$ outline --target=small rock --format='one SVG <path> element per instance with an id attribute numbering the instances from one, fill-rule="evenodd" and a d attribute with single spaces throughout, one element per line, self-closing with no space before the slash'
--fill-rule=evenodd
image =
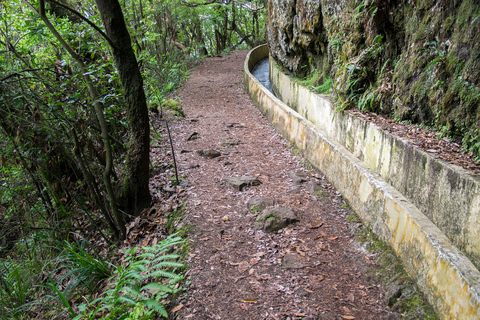
<path id="1" fill-rule="evenodd" d="M 315 200 L 319 200 L 322 196 L 323 198 L 323 192 L 325 192 L 324 188 L 321 185 L 314 181 L 309 181 L 306 185 L 306 189 Z"/>
<path id="2" fill-rule="evenodd" d="M 200 155 L 208 159 L 211 159 L 222 156 L 220 155 L 222 154 L 218 151 L 211 149 L 207 150 L 200 150 L 196 152 Z"/>
<path id="3" fill-rule="evenodd" d="M 240 143 L 240 140 L 230 137 L 229 137 L 222 140 L 221 145 L 223 147 L 229 147 L 237 145 Z"/>
<path id="4" fill-rule="evenodd" d="M 305 173 L 303 172 L 298 172 L 290 171 L 289 173 L 289 177 L 292 179 L 294 184 L 299 184 L 308 181 L 307 177 L 309 176 Z"/>
<path id="5" fill-rule="evenodd" d="M 269 232 L 274 232 L 279 230 L 291 224 L 299 221 L 297 213 L 289 207 L 282 206 L 284 207 L 274 207 L 266 209 L 262 215 L 257 218 L 256 229 L 260 229 Z"/>
<path id="6" fill-rule="evenodd" d="M 295 253 L 288 253 L 283 257 L 282 266 L 286 269 L 300 269 L 306 267 L 306 265 L 302 263 L 302 262 L 299 256 Z"/>
<path id="7" fill-rule="evenodd" d="M 257 186 L 261 184 L 261 181 L 254 177 L 248 176 L 243 176 L 239 177 L 232 177 L 224 178 L 223 180 L 231 185 L 235 190 L 242 191 L 245 187 L 250 186 Z"/>
<path id="8" fill-rule="evenodd" d="M 304 288 L 299 288 L 296 292 L 295 290 L 295 295 L 302 297 L 308 296 L 309 295 L 309 291 L 308 293 Z"/>
<path id="9" fill-rule="evenodd" d="M 274 206 L 276 204 L 276 200 L 272 199 L 273 198 L 259 197 L 253 197 L 247 201 L 247 207 L 249 211 L 253 213 L 262 211 L 268 207 Z"/>
<path id="10" fill-rule="evenodd" d="M 183 154 L 188 153 L 193 151 L 186 150 L 182 150 L 181 149 L 180 154 Z"/>
<path id="11" fill-rule="evenodd" d="M 187 139 L 187 141 L 190 141 L 195 140 L 199 138 L 199 136 L 198 132 L 193 132 Z"/>
<path id="12" fill-rule="evenodd" d="M 198 164 L 193 164 L 195 165 L 191 165 L 189 168 L 191 169 L 195 169 L 200 167 L 200 165 Z"/>

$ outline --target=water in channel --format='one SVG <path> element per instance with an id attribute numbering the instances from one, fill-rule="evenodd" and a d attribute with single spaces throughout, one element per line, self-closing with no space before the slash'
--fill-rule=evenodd
<path id="1" fill-rule="evenodd" d="M 251 72 L 254 77 L 266 88 L 273 94 L 274 94 L 272 90 L 271 84 L 269 78 L 269 59 L 268 57 L 259 61 L 254 67 Z"/>

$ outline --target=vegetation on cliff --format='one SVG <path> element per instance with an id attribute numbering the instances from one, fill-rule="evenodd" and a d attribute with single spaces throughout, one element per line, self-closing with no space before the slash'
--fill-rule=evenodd
<path id="1" fill-rule="evenodd" d="M 273 55 L 278 62 L 297 76 L 309 79 L 311 86 L 316 87 L 330 81 L 340 109 L 353 108 L 389 115 L 395 119 L 433 127 L 446 136 L 462 142 L 464 149 L 480 159 L 480 86 L 480 2 L 473 0 L 424 0 L 412 1 L 346 0 L 338 1 L 324 0 L 317 2 L 308 0 L 293 2 L 289 6 L 280 1 L 270 0 L 269 9 L 268 41 Z"/>

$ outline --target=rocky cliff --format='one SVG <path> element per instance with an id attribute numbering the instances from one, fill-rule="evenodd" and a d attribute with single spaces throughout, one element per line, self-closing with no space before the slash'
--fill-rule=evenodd
<path id="1" fill-rule="evenodd" d="M 309 84 L 314 87 L 331 82 L 339 109 L 355 107 L 360 109 L 389 115 L 398 120 L 406 120 L 435 127 L 443 133 L 461 141 L 468 150 L 476 156 L 480 156 L 480 139 L 479 135 L 480 115 L 480 0 L 273 0 L 269 0 L 269 19 L 267 34 L 271 54 L 279 64 L 298 77 L 310 80 Z"/>

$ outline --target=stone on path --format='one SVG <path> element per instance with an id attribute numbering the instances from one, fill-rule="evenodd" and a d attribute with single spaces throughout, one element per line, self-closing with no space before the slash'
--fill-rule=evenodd
<path id="1" fill-rule="evenodd" d="M 319 200 L 323 195 L 322 194 L 325 190 L 321 185 L 314 181 L 309 181 L 306 185 L 306 189 L 315 200 Z"/>
<path id="2" fill-rule="evenodd" d="M 258 217 L 255 227 L 259 229 L 263 230 L 267 232 L 274 232 L 279 230 L 291 224 L 299 221 L 297 213 L 290 207 L 283 206 L 281 207 L 274 207 L 266 209 L 263 214 Z"/>
<path id="3" fill-rule="evenodd" d="M 288 253 L 283 257 L 282 266 L 286 269 L 298 269 L 306 267 L 308 265 L 303 264 L 302 261 L 299 256 L 295 253 Z"/>
<path id="4" fill-rule="evenodd" d="M 303 172 L 297 172 L 291 171 L 288 173 L 290 178 L 292 179 L 294 184 L 299 184 L 308 181 L 308 174 Z"/>
<path id="5" fill-rule="evenodd" d="M 199 136 L 198 132 L 193 132 L 187 139 L 187 141 L 190 141 L 195 140 L 199 138 Z"/>
<path id="6" fill-rule="evenodd" d="M 268 207 L 274 206 L 276 204 L 276 200 L 271 198 L 263 197 L 251 197 L 247 202 L 247 207 L 251 213 L 260 212 L 267 208 Z"/>
<path id="7" fill-rule="evenodd" d="M 211 149 L 207 150 L 200 150 L 196 152 L 199 154 L 199 155 L 208 159 L 211 159 L 222 156 L 220 155 L 222 154 L 218 151 Z"/>
<path id="8" fill-rule="evenodd" d="M 221 143 L 221 146 L 224 147 L 231 147 L 239 144 L 241 140 L 230 137 L 226 137 L 228 138 L 223 139 Z"/>
<path id="9" fill-rule="evenodd" d="M 234 189 L 238 191 L 242 191 L 245 187 L 250 186 L 257 186 L 261 184 L 261 180 L 260 182 L 257 178 L 250 176 L 243 176 L 239 177 L 232 177 L 224 178 L 223 180 L 233 187 Z"/>

